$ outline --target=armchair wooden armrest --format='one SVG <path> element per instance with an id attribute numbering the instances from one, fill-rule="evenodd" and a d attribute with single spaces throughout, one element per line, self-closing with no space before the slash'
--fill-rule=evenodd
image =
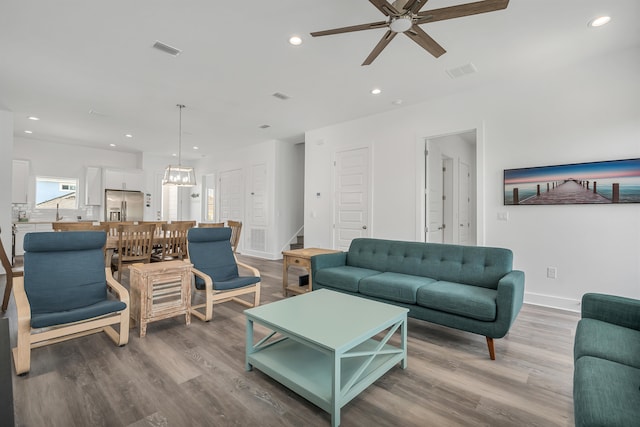
<path id="1" fill-rule="evenodd" d="M 238 266 L 246 269 L 252 272 L 252 275 L 256 277 L 261 277 L 260 274 L 259 270 L 256 268 L 244 263 L 236 261 Z"/>

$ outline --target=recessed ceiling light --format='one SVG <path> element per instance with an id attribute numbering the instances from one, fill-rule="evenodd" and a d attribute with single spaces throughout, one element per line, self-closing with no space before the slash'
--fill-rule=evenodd
<path id="1" fill-rule="evenodd" d="M 25 130 L 24 133 L 28 134 L 32 134 L 33 132 L 29 130 Z"/>
<path id="2" fill-rule="evenodd" d="M 200 148 L 197 146 L 193 146 L 194 151 L 195 150 L 198 150 Z"/>
<path id="3" fill-rule="evenodd" d="M 397 105 L 401 105 L 403 101 L 402 99 L 397 99 L 393 101 L 392 104 Z"/>
<path id="4" fill-rule="evenodd" d="M 40 120 L 40 118 L 33 116 L 29 116 L 28 119 L 31 120 L 36 121 Z"/>
<path id="5" fill-rule="evenodd" d="M 177 157 L 177 154 L 175 153 L 172 154 L 173 157 Z"/>
<path id="6" fill-rule="evenodd" d="M 133 135 L 131 134 L 125 134 L 124 136 L 127 138 L 133 138 Z"/>
<path id="7" fill-rule="evenodd" d="M 377 88 L 375 88 L 371 90 L 371 94 L 376 95 L 380 94 L 381 93 L 381 89 Z"/>
<path id="8" fill-rule="evenodd" d="M 116 144 L 112 143 L 108 144 L 112 147 L 116 147 Z"/>
<path id="9" fill-rule="evenodd" d="M 302 39 L 298 36 L 293 36 L 289 38 L 289 43 L 292 45 L 297 46 L 302 44 Z"/>
<path id="10" fill-rule="evenodd" d="M 604 25 L 610 22 L 612 17 L 608 16 L 600 16 L 589 21 L 588 26 L 591 27 L 599 27 Z"/>

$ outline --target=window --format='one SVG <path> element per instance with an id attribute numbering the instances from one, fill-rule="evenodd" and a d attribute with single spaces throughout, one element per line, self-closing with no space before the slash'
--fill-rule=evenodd
<path id="1" fill-rule="evenodd" d="M 178 215 L 179 202 L 178 197 L 179 193 L 178 191 L 178 187 L 174 185 L 162 185 L 162 220 L 167 221 L 174 221 L 179 220 Z"/>
<path id="2" fill-rule="evenodd" d="M 73 178 L 47 177 L 38 176 L 36 179 L 36 209 L 78 209 L 78 200 L 76 191 L 78 183 L 77 179 Z"/>
<path id="3" fill-rule="evenodd" d="M 204 213 L 204 217 L 205 221 L 215 221 L 216 219 L 215 189 L 215 174 L 208 174 L 204 176 L 202 181 L 203 183 L 205 195 L 203 202 Z"/>

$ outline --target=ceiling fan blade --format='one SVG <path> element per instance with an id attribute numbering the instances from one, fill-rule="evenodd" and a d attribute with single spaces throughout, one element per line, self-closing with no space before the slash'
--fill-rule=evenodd
<path id="1" fill-rule="evenodd" d="M 386 16 L 399 16 L 400 12 L 392 5 L 387 1 L 385 0 L 369 0 L 376 8 Z"/>
<path id="2" fill-rule="evenodd" d="M 447 51 L 425 32 L 421 28 L 414 24 L 409 30 L 404 33 L 410 38 L 430 53 L 437 58 Z"/>
<path id="3" fill-rule="evenodd" d="M 382 38 L 369 55 L 361 65 L 370 65 L 377 57 L 381 52 L 390 42 L 394 38 L 397 33 L 389 30 Z"/>
<path id="4" fill-rule="evenodd" d="M 504 9 L 508 6 L 509 0 L 484 0 L 465 4 L 442 8 L 419 12 L 417 20 L 414 22 L 417 24 L 421 24 L 425 23 L 451 19 L 478 14 L 496 11 L 499 10 Z"/>
<path id="5" fill-rule="evenodd" d="M 429 0 L 408 0 L 404 7 L 405 10 L 409 11 L 414 14 L 418 12 L 427 2 Z"/>
<path id="6" fill-rule="evenodd" d="M 327 30 L 309 33 L 314 37 L 329 35 L 351 32 L 363 30 L 374 29 L 388 27 L 388 22 L 384 21 L 380 21 L 372 23 L 358 25 Z"/>

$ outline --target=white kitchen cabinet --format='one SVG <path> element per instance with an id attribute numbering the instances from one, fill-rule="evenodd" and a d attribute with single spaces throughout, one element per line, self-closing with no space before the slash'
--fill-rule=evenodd
<path id="1" fill-rule="evenodd" d="M 143 191 L 144 187 L 144 175 L 142 170 L 131 170 L 109 169 L 105 169 L 105 175 L 104 188 L 107 189 L 126 190 L 133 191 Z"/>
<path id="2" fill-rule="evenodd" d="M 13 160 L 12 165 L 12 203 L 17 203 L 24 204 L 28 202 L 28 193 L 29 171 L 29 160 Z"/>
<path id="3" fill-rule="evenodd" d="M 101 205 L 103 200 L 102 181 L 102 170 L 98 167 L 87 167 L 85 177 L 85 205 L 90 206 L 97 206 Z"/>
<path id="4" fill-rule="evenodd" d="M 52 223 L 16 223 L 15 250 L 15 255 L 20 256 L 24 255 L 24 238 L 27 233 L 38 232 L 42 232 L 53 231 Z"/>

